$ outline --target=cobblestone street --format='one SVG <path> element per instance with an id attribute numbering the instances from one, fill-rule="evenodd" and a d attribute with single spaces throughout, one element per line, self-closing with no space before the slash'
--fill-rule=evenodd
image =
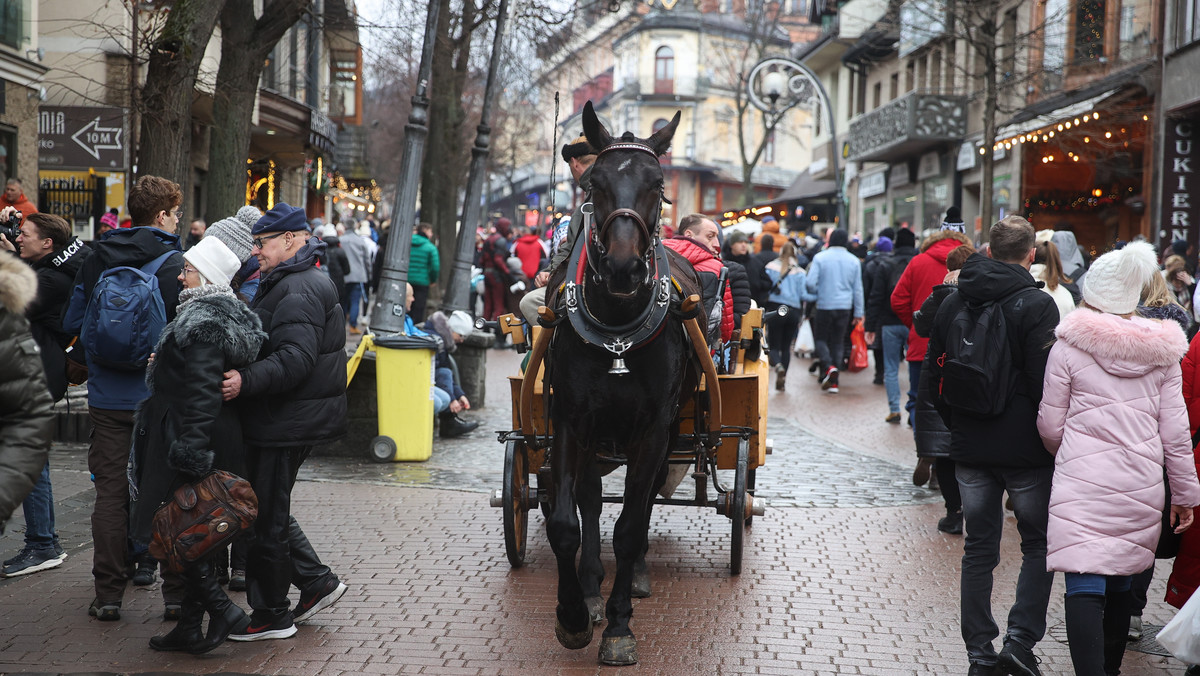
<path id="1" fill-rule="evenodd" d="M 0 582 L 0 672 L 17 673 L 496 674 L 570 674 L 615 673 L 596 664 L 597 639 L 582 651 L 567 651 L 553 639 L 555 567 L 539 512 L 532 512 L 526 566 L 513 570 L 505 558 L 500 510 L 488 507 L 488 494 L 500 486 L 502 448 L 492 432 L 510 425 L 503 377 L 516 368 L 514 352 L 491 351 L 488 407 L 468 414 L 485 423 L 467 438 L 435 442 L 434 458 L 425 463 L 386 465 L 341 458 L 313 457 L 305 466 L 294 494 L 295 514 L 320 554 L 351 588 L 343 599 L 308 622 L 292 640 L 224 645 L 205 657 L 156 653 L 146 646 L 150 637 L 165 630 L 158 586 L 128 589 L 120 623 L 100 623 L 85 614 L 92 595 L 88 525 L 92 495 L 82 447 L 56 447 L 51 457 L 59 530 L 70 555 L 61 568 Z M 650 527 L 653 597 L 635 601 L 633 628 L 639 639 L 640 664 L 622 670 L 630 674 L 965 674 L 967 665 L 958 629 L 958 563 L 963 539 L 938 533 L 934 525 L 942 513 L 940 495 L 911 485 L 911 432 L 902 425 L 886 425 L 883 388 L 871 386 L 869 372 L 845 376 L 839 396 L 823 395 L 803 372 L 807 361 L 794 362 L 788 391 L 771 395 L 773 453 L 758 474 L 758 487 L 771 506 L 747 534 L 743 574 L 728 575 L 730 522 L 709 510 L 692 507 L 657 507 Z M 1037 647 L 1045 674 L 1071 674 L 1063 624 L 1062 579 L 1058 575 L 1048 618 L 1049 634 Z M 1000 625 L 1012 598 L 1019 557 L 1014 521 L 1009 517 L 994 598 Z M 1129 651 L 1123 675 L 1181 675 L 1185 667 L 1171 657 Z M 1160 562 L 1145 618 L 1148 624 L 1164 625 L 1174 611 L 1160 601 L 1170 562 Z M 19 547 L 23 519 L 18 512 L 2 542 L 5 556 Z M 607 543 L 618 511 L 610 505 L 601 521 Z M 604 557 L 610 582 L 614 563 L 607 544 Z"/>

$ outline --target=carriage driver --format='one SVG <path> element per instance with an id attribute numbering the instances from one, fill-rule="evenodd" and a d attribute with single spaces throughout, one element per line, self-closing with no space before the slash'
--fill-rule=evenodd
<path id="1" fill-rule="evenodd" d="M 523 297 L 519 305 L 521 313 L 531 326 L 536 325 L 538 308 L 545 304 L 548 281 L 552 272 L 565 263 L 575 244 L 583 225 L 582 204 L 591 201 L 591 169 L 598 155 L 585 137 L 581 136 L 571 143 L 563 146 L 560 153 L 567 164 L 577 184 L 585 193 L 583 200 L 568 219 L 563 219 L 555 229 L 552 242 L 553 254 L 548 268 L 538 273 L 534 280 L 535 288 Z"/>

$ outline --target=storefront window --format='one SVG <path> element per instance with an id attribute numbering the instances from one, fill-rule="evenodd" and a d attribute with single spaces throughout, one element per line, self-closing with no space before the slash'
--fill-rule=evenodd
<path id="1" fill-rule="evenodd" d="M 949 186 L 944 179 L 930 179 L 925 181 L 923 192 L 924 229 L 936 229 L 940 228 L 942 216 L 949 206 Z"/>
<path id="2" fill-rule="evenodd" d="M 911 229 L 915 226 L 917 196 L 914 194 L 893 198 L 892 221 L 893 228 L 900 228 L 907 227 Z"/>

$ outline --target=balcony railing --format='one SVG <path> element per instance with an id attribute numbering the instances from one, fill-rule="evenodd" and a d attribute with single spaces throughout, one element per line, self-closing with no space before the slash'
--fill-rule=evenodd
<path id="1" fill-rule="evenodd" d="M 849 159 L 853 161 L 892 161 L 913 156 L 939 143 L 960 140 L 966 133 L 966 97 L 916 92 L 912 92 L 872 111 L 851 122 L 849 138 Z"/>

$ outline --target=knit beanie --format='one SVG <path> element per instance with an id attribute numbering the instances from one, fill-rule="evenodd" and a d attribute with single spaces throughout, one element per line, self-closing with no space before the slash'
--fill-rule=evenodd
<path id="1" fill-rule="evenodd" d="M 916 247 L 916 240 L 915 233 L 908 229 L 901 229 L 896 232 L 894 243 L 896 247 Z"/>
<path id="2" fill-rule="evenodd" d="M 183 254 L 184 259 L 196 268 L 205 282 L 213 284 L 228 285 L 241 267 L 241 262 L 231 250 L 219 239 L 207 236 Z"/>
<path id="3" fill-rule="evenodd" d="M 251 229 L 255 222 L 261 217 L 261 213 L 254 206 L 242 206 L 234 217 L 219 220 L 208 228 L 205 233 L 205 238 L 217 238 L 228 247 L 241 262 L 246 261 L 250 256 L 253 243 Z"/>
<path id="4" fill-rule="evenodd" d="M 875 250 L 882 253 L 893 252 L 893 242 L 891 238 L 884 236 L 879 236 L 876 242 Z"/>
<path id="5" fill-rule="evenodd" d="M 947 209 L 945 218 L 941 226 L 940 230 L 948 230 L 965 233 L 965 224 L 962 219 L 960 209 L 956 206 L 951 206 Z"/>
<path id="6" fill-rule="evenodd" d="M 1136 309 L 1144 284 L 1154 274 L 1158 274 L 1157 256 L 1152 245 L 1141 241 L 1128 243 L 1124 248 L 1104 254 L 1094 261 L 1083 281 L 1082 295 L 1085 302 L 1100 311 L 1113 314 L 1128 314 Z"/>
<path id="7" fill-rule="evenodd" d="M 448 320 L 449 327 L 454 332 L 464 336 L 469 336 L 473 333 L 474 324 L 469 314 L 461 310 L 454 310 L 451 314 Z"/>

